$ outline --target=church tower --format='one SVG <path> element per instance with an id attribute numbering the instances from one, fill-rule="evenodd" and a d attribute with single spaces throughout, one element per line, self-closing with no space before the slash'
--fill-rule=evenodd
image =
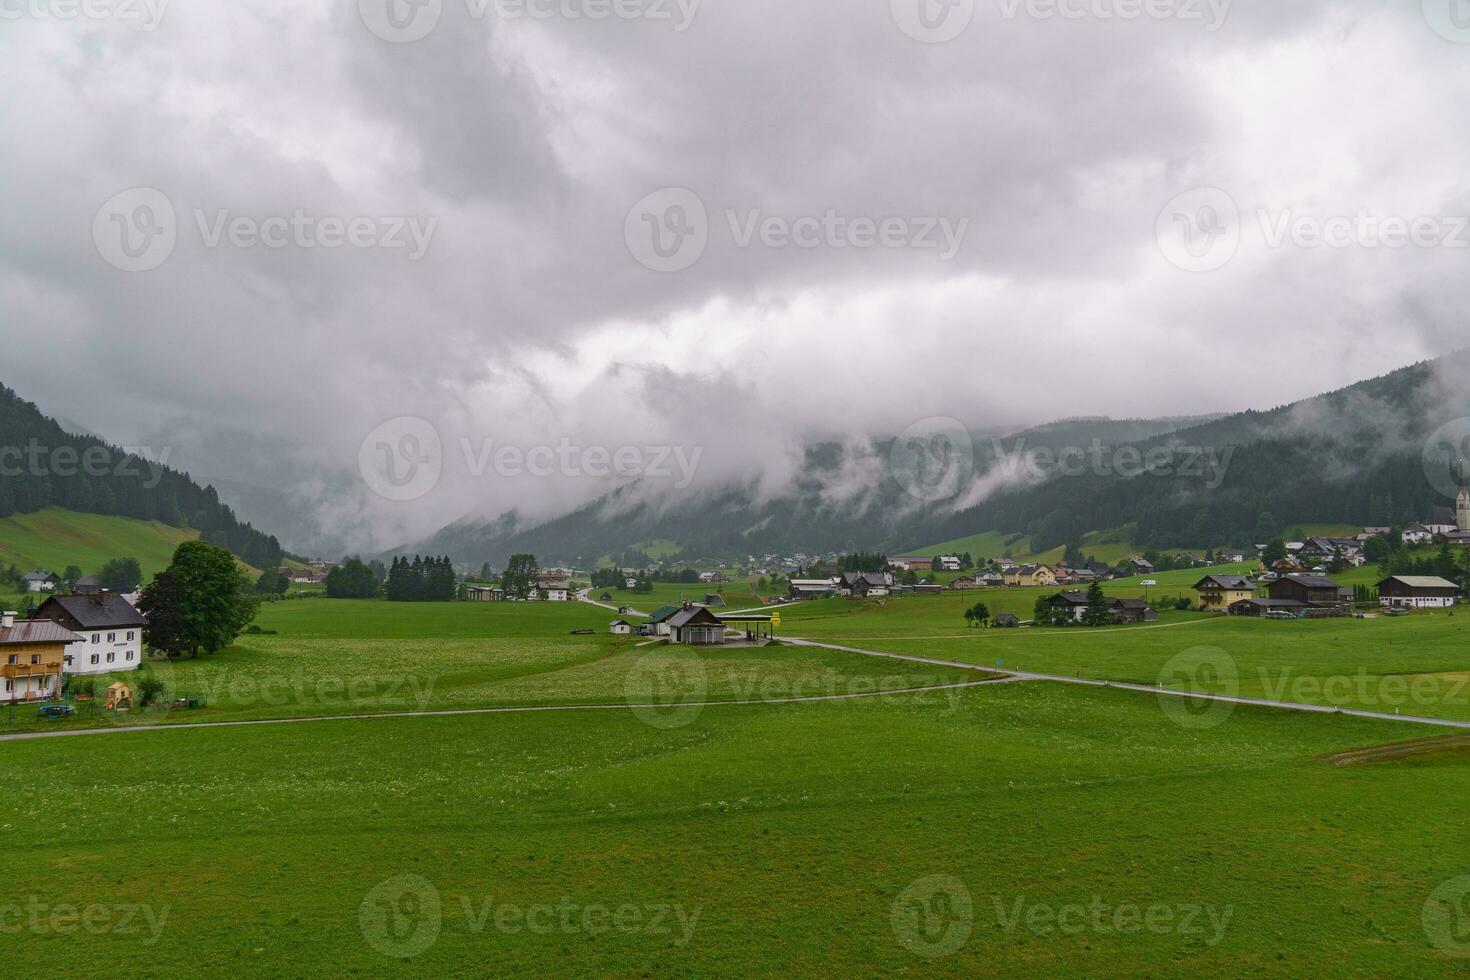
<path id="1" fill-rule="evenodd" d="M 1470 531 L 1470 464 L 1462 461 L 1460 468 L 1460 481 L 1461 489 L 1457 499 L 1456 512 L 1458 529 L 1463 532 Z"/>

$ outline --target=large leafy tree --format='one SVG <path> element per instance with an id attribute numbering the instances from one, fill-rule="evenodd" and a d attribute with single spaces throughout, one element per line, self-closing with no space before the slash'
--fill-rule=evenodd
<path id="1" fill-rule="evenodd" d="M 189 541 L 179 546 L 168 569 L 158 575 L 145 589 L 140 601 L 140 609 L 148 620 L 144 635 L 149 645 L 172 656 L 218 652 L 234 641 L 254 617 L 259 602 L 250 593 L 251 583 L 238 567 L 231 552 L 200 541 Z"/>
<path id="2" fill-rule="evenodd" d="M 508 598 L 526 600 L 538 582 L 539 567 L 535 555 L 529 554 L 517 554 L 512 557 L 502 577 L 501 584 Z"/>
<path id="3" fill-rule="evenodd" d="M 328 598 L 341 599 L 366 599 L 375 598 L 380 594 L 377 579 L 370 567 L 357 557 L 352 557 L 330 571 L 326 579 L 326 590 Z"/>
<path id="4" fill-rule="evenodd" d="M 143 575 L 138 559 L 127 557 L 113 559 L 104 564 L 98 575 L 99 584 L 103 588 L 113 592 L 130 593 L 142 583 Z"/>

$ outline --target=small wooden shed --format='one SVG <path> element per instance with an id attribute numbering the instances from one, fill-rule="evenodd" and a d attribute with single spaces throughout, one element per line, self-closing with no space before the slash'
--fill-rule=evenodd
<path id="1" fill-rule="evenodd" d="M 105 694 L 105 700 L 104 705 L 106 709 L 122 711 L 130 710 L 133 703 L 133 691 L 128 685 L 122 682 L 115 682 L 107 687 Z"/>

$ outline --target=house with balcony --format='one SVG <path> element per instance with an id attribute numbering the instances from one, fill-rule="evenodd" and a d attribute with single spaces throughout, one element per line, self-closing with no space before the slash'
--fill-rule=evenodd
<path id="1" fill-rule="evenodd" d="M 1251 599 L 1255 596 L 1256 584 L 1250 577 L 1215 574 L 1206 577 L 1192 587 L 1198 594 L 1200 607 L 1205 610 L 1224 613 L 1235 603 Z"/>
<path id="2" fill-rule="evenodd" d="M 33 621 L 48 621 L 74 634 L 76 639 L 68 645 L 64 655 L 65 673 L 77 675 L 105 674 L 137 669 L 142 665 L 144 616 L 120 595 L 104 592 L 90 595 L 51 596 L 33 613 Z"/>
<path id="3" fill-rule="evenodd" d="M 79 639 L 74 633 L 53 622 L 43 620 L 17 621 L 15 612 L 0 613 L 0 686 L 0 703 L 50 700 L 59 697 L 63 678 L 65 649 Z"/>

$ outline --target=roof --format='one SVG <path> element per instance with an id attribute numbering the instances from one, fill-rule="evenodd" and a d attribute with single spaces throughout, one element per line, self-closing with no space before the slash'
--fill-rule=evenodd
<path id="1" fill-rule="evenodd" d="M 1441 577 L 1425 576 L 1401 576 L 1391 576 L 1379 585 L 1392 581 L 1396 581 L 1410 588 L 1421 589 L 1446 589 L 1458 591 L 1458 585 Z"/>
<path id="2" fill-rule="evenodd" d="M 678 606 L 665 606 L 655 611 L 649 618 L 649 623 L 656 625 L 662 623 L 681 611 L 682 607 Z"/>
<path id="3" fill-rule="evenodd" d="M 717 625 L 721 622 L 720 618 L 713 613 L 708 608 L 701 606 L 696 606 L 689 609 L 680 609 L 669 619 L 670 628 L 677 629 L 704 621 Z"/>
<path id="4" fill-rule="evenodd" d="M 1230 575 L 1208 575 L 1193 587 L 1196 590 L 1210 587 L 1210 583 L 1219 588 L 1226 590 L 1254 590 L 1255 584 L 1253 580 L 1246 576 Z"/>
<path id="5" fill-rule="evenodd" d="M 42 620 L 18 621 L 11 629 L 0 628 L 0 645 L 51 643 L 67 644 L 78 642 L 82 639 L 70 630 L 54 622 Z"/>
<path id="6" fill-rule="evenodd" d="M 119 595 L 111 593 L 92 595 L 51 596 L 35 611 L 34 618 L 51 620 L 72 629 L 93 630 L 113 628 L 140 628 L 146 626 L 146 620 L 141 613 Z"/>
<path id="7" fill-rule="evenodd" d="M 630 626 L 634 625 L 623 619 L 618 619 L 609 623 L 610 627 L 625 626 Z"/>
<path id="8" fill-rule="evenodd" d="M 1253 598 L 1251 599 L 1241 600 L 1233 605 L 1253 605 L 1265 608 L 1308 608 L 1309 605 L 1298 600 L 1278 599 L 1267 599 Z"/>
<path id="9" fill-rule="evenodd" d="M 1060 602 L 1071 605 L 1088 605 L 1088 598 L 1085 593 L 1076 591 L 1069 591 L 1056 594 L 1051 597 L 1048 601 L 1054 604 Z"/>
<path id="10" fill-rule="evenodd" d="M 55 574 L 50 572 L 37 570 L 29 573 L 25 576 L 25 581 L 44 581 L 57 578 Z"/>

